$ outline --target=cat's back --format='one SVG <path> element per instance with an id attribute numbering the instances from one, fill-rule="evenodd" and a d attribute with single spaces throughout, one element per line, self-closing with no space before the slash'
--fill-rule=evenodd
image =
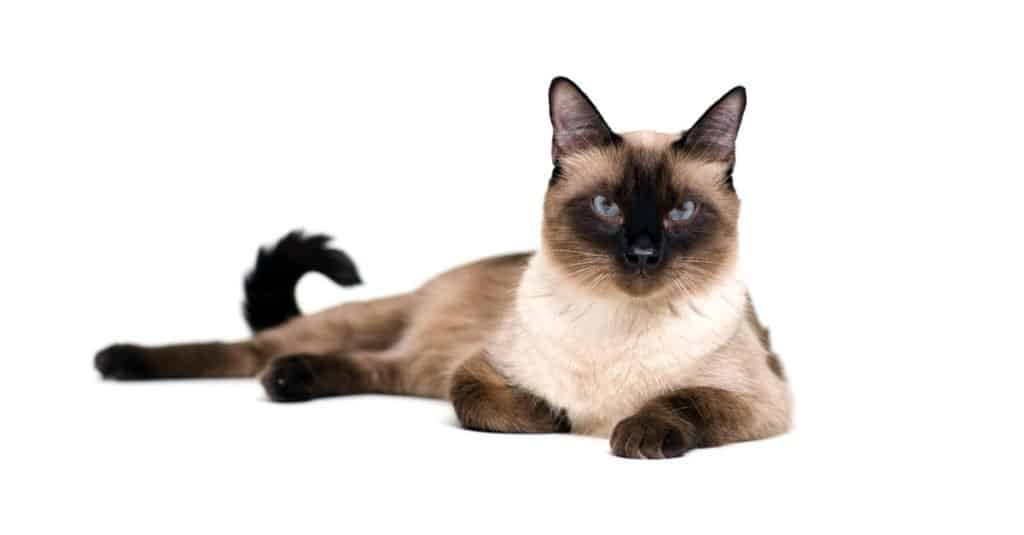
<path id="1" fill-rule="evenodd" d="M 418 292 L 427 306 L 431 306 L 430 300 L 439 306 L 445 306 L 461 304 L 477 309 L 492 309 L 500 308 L 510 303 L 527 264 L 532 256 L 533 252 L 523 252 L 486 258 L 456 267 L 437 276 L 422 287 Z"/>
<path id="2" fill-rule="evenodd" d="M 502 316 L 511 306 L 522 274 L 533 253 L 525 252 L 486 258 L 454 268 L 439 275 L 429 281 L 416 292 L 414 323 L 409 329 L 423 335 L 431 347 L 439 346 L 467 351 L 471 350 L 460 346 L 479 346 L 495 327 Z"/>

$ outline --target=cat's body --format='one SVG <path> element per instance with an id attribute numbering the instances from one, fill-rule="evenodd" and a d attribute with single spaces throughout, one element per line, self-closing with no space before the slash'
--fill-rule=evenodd
<path id="1" fill-rule="evenodd" d="M 758 336 L 760 328 L 749 304 L 745 286 L 730 273 L 720 283 L 691 298 L 653 304 L 612 299 L 583 299 L 542 251 L 532 258 L 516 294 L 513 311 L 507 315 L 488 345 L 488 357 L 498 371 L 515 384 L 529 385 L 532 391 L 556 407 L 564 408 L 575 432 L 608 436 L 617 423 L 635 413 L 648 401 L 666 393 L 687 387 L 712 386 L 757 398 L 764 409 L 759 417 L 766 428 L 783 429 L 787 422 L 788 391 L 781 378 L 769 368 L 770 350 Z"/>
<path id="2" fill-rule="evenodd" d="M 611 437 L 613 453 L 627 457 L 660 458 L 680 455 L 689 449 L 765 437 L 786 431 L 790 421 L 790 395 L 782 369 L 738 275 L 735 230 L 739 204 L 731 187 L 732 144 L 742 111 L 741 93 L 729 92 L 688 132 L 674 135 L 645 132 L 613 135 L 588 99 L 569 81 L 557 78 L 551 87 L 555 169 L 545 206 L 544 239 L 538 252 L 490 258 L 448 271 L 408 294 L 359 303 L 347 303 L 308 316 L 299 316 L 292 292 L 301 274 L 317 270 L 345 286 L 359 281 L 354 266 L 343 253 L 326 248 L 326 238 L 293 233 L 262 254 L 247 282 L 247 318 L 257 332 L 249 341 L 154 347 L 115 345 L 97 354 L 96 365 L 106 378 L 261 376 L 269 397 L 277 401 L 300 401 L 318 397 L 369 392 L 391 393 L 451 399 L 462 425 L 475 429 L 510 432 L 574 432 Z"/>

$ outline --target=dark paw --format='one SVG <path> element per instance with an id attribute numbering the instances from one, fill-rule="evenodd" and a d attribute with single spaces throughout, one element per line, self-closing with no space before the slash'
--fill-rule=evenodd
<path id="1" fill-rule="evenodd" d="M 287 402 L 306 401 L 313 398 L 313 389 L 315 377 L 310 363 L 306 355 L 291 355 L 273 360 L 261 380 L 267 394 L 271 400 L 279 402 Z"/>
<path id="2" fill-rule="evenodd" d="M 613 454 L 620 457 L 640 459 L 660 459 L 678 457 L 694 447 L 694 440 L 684 429 L 672 422 L 655 417 L 643 415 L 638 415 L 626 419 L 617 424 L 612 434 L 611 441 L 611 446 Z"/>
<path id="3" fill-rule="evenodd" d="M 99 371 L 103 378 L 122 380 L 144 379 L 150 377 L 144 357 L 144 347 L 128 344 L 114 344 L 98 352 L 94 358 L 94 366 Z"/>
<path id="4" fill-rule="evenodd" d="M 553 423 L 553 430 L 557 433 L 570 433 L 572 430 L 571 422 L 565 409 L 561 409 L 555 413 Z"/>

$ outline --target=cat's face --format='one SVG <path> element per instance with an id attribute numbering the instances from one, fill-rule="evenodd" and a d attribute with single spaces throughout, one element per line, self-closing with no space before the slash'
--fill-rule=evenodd
<path id="1" fill-rule="evenodd" d="M 689 131 L 671 135 L 652 132 L 612 133 L 590 101 L 572 82 L 560 77 L 552 82 L 550 94 L 555 170 L 544 205 L 544 250 L 568 276 L 586 290 L 598 292 L 618 291 L 635 298 L 682 297 L 700 293 L 733 268 L 736 257 L 739 202 L 732 185 L 735 139 L 746 101 L 743 88 L 734 89 L 713 105 Z"/>

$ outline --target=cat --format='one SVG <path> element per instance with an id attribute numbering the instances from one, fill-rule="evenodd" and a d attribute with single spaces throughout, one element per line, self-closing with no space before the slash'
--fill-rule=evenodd
<path id="1" fill-rule="evenodd" d="M 613 133 L 590 99 L 569 78 L 557 77 L 549 87 L 553 169 L 544 203 L 541 245 L 536 252 L 488 258 L 443 273 L 413 292 L 364 302 L 344 303 L 314 314 L 301 315 L 294 297 L 295 284 L 307 272 L 319 272 L 344 287 L 361 283 L 356 266 L 346 254 L 329 246 L 330 237 L 293 232 L 258 253 L 255 266 L 245 280 L 245 316 L 255 335 L 241 342 L 196 343 L 157 347 L 117 344 L 98 352 L 93 363 L 104 378 L 124 380 L 196 377 L 260 377 L 269 399 L 288 402 L 359 393 L 387 393 L 450 399 L 460 424 L 469 429 L 513 433 L 569 432 L 609 437 L 611 452 L 619 457 L 655 459 L 677 457 L 691 450 L 777 435 L 791 427 L 791 396 L 785 373 L 737 272 L 737 227 L 740 205 L 733 182 L 736 139 L 746 104 L 745 88 L 736 87 L 717 100 L 688 131 Z"/>

